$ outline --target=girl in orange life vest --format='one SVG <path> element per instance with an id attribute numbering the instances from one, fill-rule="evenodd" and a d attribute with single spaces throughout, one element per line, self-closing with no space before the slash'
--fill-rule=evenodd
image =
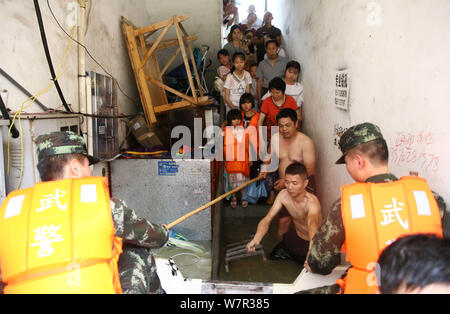
<path id="1" fill-rule="evenodd" d="M 242 114 L 240 110 L 232 109 L 227 113 L 227 122 L 224 128 L 224 149 L 225 165 L 232 190 L 244 184 L 249 180 L 250 172 L 250 167 L 252 163 L 249 159 L 249 138 L 241 125 L 242 123 Z M 237 199 L 235 194 L 232 194 L 231 203 L 232 208 L 237 208 Z M 244 208 L 248 206 L 248 201 L 242 201 L 242 205 Z M 241 197 L 243 193 L 241 190 Z"/>

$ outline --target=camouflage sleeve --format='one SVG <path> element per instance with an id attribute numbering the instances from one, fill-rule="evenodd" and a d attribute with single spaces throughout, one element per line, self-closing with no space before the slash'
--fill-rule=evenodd
<path id="1" fill-rule="evenodd" d="M 340 206 L 341 206 L 340 200 L 337 200 L 333 205 L 325 221 L 313 238 L 313 242 L 308 259 L 308 264 L 312 272 L 324 275 L 330 274 L 334 268 L 341 263 L 340 256 L 341 248 L 344 242 L 345 237 Z"/>
<path id="2" fill-rule="evenodd" d="M 432 192 L 434 197 L 437 203 L 438 207 L 440 211 L 441 218 L 444 219 L 446 211 L 446 204 L 442 196 L 437 193 L 433 191 Z M 444 223 L 444 221 L 441 222 Z"/>
<path id="3" fill-rule="evenodd" d="M 111 209 L 113 217 L 114 225 L 116 232 L 116 236 L 122 238 L 125 243 L 131 244 L 137 246 L 149 248 L 160 248 L 168 241 L 168 232 L 162 225 L 150 223 L 145 218 L 139 218 L 133 210 L 127 207 L 124 202 L 116 199 L 111 199 Z"/>

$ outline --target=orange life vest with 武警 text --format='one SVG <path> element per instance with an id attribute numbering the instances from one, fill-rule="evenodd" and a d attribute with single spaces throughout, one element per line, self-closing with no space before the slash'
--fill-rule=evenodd
<path id="1" fill-rule="evenodd" d="M 341 209 L 345 233 L 345 242 L 343 248 L 346 253 L 347 259 L 352 265 L 343 281 L 338 279 L 338 284 L 342 286 L 344 294 L 356 294 L 375 293 L 379 290 L 376 275 L 376 263 L 382 251 L 399 237 L 412 234 L 427 233 L 443 237 L 442 227 L 439 209 L 431 191 L 425 179 L 414 177 L 405 177 L 397 181 L 386 183 L 357 183 L 342 187 Z"/>
<path id="2" fill-rule="evenodd" d="M 102 177 L 87 177 L 79 179 L 71 179 L 39 183 L 31 188 L 11 192 L 2 204 L 0 211 L 0 260 L 2 280 L 7 284 L 4 293 L 21 294 L 57 294 L 97 293 L 101 294 L 122 292 L 118 275 L 117 262 L 122 249 L 122 239 L 116 237 L 111 211 L 109 193 L 106 179 Z"/>

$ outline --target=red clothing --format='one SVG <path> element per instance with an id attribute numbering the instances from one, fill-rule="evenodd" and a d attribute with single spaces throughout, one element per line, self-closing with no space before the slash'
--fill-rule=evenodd
<path id="1" fill-rule="evenodd" d="M 265 124 L 268 128 L 267 127 L 268 137 L 269 141 L 271 137 L 271 126 L 277 126 L 277 122 L 276 118 L 280 110 L 289 108 L 294 110 L 298 110 L 298 105 L 293 97 L 286 95 L 285 94 L 286 98 L 285 102 L 281 108 L 275 105 L 271 97 L 266 98 L 263 102 L 261 108 L 261 113 L 264 113 L 266 115 Z"/>

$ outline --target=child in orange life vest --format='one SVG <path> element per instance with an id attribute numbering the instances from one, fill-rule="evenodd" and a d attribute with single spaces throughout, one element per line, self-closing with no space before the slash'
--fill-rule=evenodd
<path id="1" fill-rule="evenodd" d="M 224 140 L 224 156 L 225 166 L 228 176 L 230 184 L 232 189 L 236 188 L 248 182 L 250 174 L 250 168 L 252 163 L 249 159 L 249 141 L 245 131 L 242 125 L 242 114 L 240 110 L 232 109 L 227 113 L 227 123 L 223 130 Z M 236 194 L 232 194 L 231 203 L 232 208 L 237 208 L 237 199 Z M 248 206 L 248 202 L 243 200 L 242 205 L 244 208 Z M 243 196 L 243 191 L 241 191 L 241 196 Z"/>

